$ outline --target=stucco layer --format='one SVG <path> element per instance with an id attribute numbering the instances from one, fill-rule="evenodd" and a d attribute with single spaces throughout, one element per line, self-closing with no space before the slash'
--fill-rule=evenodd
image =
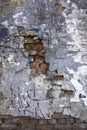
<path id="1" fill-rule="evenodd" d="M 47 118 L 47 119 L 51 118 L 54 112 L 59 112 L 65 115 L 65 114 L 70 115 L 76 118 L 80 118 L 83 120 L 87 120 L 87 59 L 87 11 L 86 7 L 87 3 L 86 0 L 81 1 L 73 0 L 62 0 L 58 1 L 50 0 L 10 0 L 6 1 L 0 1 L 0 114 L 10 114 L 16 116 L 29 116 L 43 118 Z M 29 39 L 30 35 L 34 39 Z M 39 59 L 35 58 L 39 55 Z M 43 56 L 42 61 L 40 60 Z"/>

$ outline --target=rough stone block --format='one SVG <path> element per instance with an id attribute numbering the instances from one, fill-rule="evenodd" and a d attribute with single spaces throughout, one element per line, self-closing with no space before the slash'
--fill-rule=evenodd
<path id="1" fill-rule="evenodd" d="M 53 77 L 53 80 L 63 80 L 64 78 L 64 76 L 62 75 L 57 75 Z"/>
<path id="2" fill-rule="evenodd" d="M 49 124 L 45 125 L 39 125 L 37 126 L 37 130 L 52 130 L 53 129 L 53 125 L 47 125 Z"/>
<path id="3" fill-rule="evenodd" d="M 44 57 L 40 56 L 35 56 L 35 62 L 36 62 L 40 64 L 44 62 Z"/>
<path id="4" fill-rule="evenodd" d="M 69 118 L 71 116 L 65 115 L 60 114 L 62 113 L 54 113 L 53 118 L 54 119 L 58 119 Z"/>
<path id="5" fill-rule="evenodd" d="M 47 69 L 46 70 L 48 69 L 48 64 L 47 63 L 43 63 L 39 66 L 43 69 Z"/>
<path id="6" fill-rule="evenodd" d="M 61 130 L 68 129 L 66 130 L 71 130 L 73 126 L 69 124 L 68 125 L 62 124 L 57 124 L 53 126 L 56 127 L 54 128 Z"/>
<path id="7" fill-rule="evenodd" d="M 71 118 L 66 118 L 66 123 L 69 124 L 73 124 L 74 122 L 74 118 L 73 118 L 69 117 Z"/>
<path id="8" fill-rule="evenodd" d="M 46 72 L 46 70 L 41 68 L 38 68 L 36 71 L 36 72 L 38 75 L 43 74 L 47 73 Z"/>
<path id="9" fill-rule="evenodd" d="M 17 129 L 17 125 L 13 124 L 2 124 L 1 127 L 2 129 L 6 129 L 9 130 L 7 129 L 12 130 L 16 130 Z M 20 129 L 20 128 L 19 127 L 19 129 Z"/>
<path id="10" fill-rule="evenodd" d="M 87 124 L 86 124 L 80 123 L 82 124 L 75 124 L 74 123 L 73 128 L 78 129 L 82 129 L 83 130 L 87 129 Z"/>
<path id="11" fill-rule="evenodd" d="M 40 119 L 39 122 L 39 124 L 47 124 L 47 120 L 45 119 Z"/>
<path id="12" fill-rule="evenodd" d="M 2 123 L 2 119 L 0 119 L 0 126 Z"/>
<path id="13" fill-rule="evenodd" d="M 66 122 L 65 118 L 59 118 L 61 119 L 57 119 L 57 123 L 61 124 L 65 124 Z"/>
<path id="14" fill-rule="evenodd" d="M 38 69 L 39 68 L 39 64 L 35 62 L 31 62 L 33 63 L 30 63 L 30 68 L 33 69 Z"/>
<path id="15" fill-rule="evenodd" d="M 37 42 L 35 48 L 35 50 L 40 51 L 43 49 L 43 44 L 39 42 Z"/>
<path id="16" fill-rule="evenodd" d="M 29 35 L 25 36 L 24 37 L 25 43 L 34 43 L 35 42 L 33 36 Z"/>
<path id="17" fill-rule="evenodd" d="M 50 124 L 56 124 L 57 123 L 56 119 L 49 119 L 48 122 Z"/>

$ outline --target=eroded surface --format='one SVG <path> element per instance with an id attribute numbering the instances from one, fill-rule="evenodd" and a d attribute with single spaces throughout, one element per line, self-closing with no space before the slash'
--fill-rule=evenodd
<path id="1" fill-rule="evenodd" d="M 2 10 L 0 14 L 1 15 L 0 20 L 0 113 L 8 113 L 16 116 L 24 115 L 28 115 L 36 117 L 51 118 L 51 115 L 55 112 L 62 112 L 63 114 L 67 114 L 87 121 L 87 79 L 87 34 L 87 27 L 86 29 L 87 19 L 86 0 L 80 2 L 80 3 L 75 0 L 63 0 L 59 1 L 45 0 L 30 0 L 16 2 L 18 1 L 14 1 L 9 1 L 4 3 L 1 0 L 0 5 Z M 36 73 L 35 69 L 32 70 L 30 63 L 30 59 L 32 62 L 32 58 L 30 58 L 31 52 L 24 49 L 24 45 L 26 41 L 25 38 L 30 35 L 33 36 L 37 39 L 41 39 L 44 47 L 43 53 L 45 58 L 45 62 L 50 64 L 47 73 Z M 4 7 L 8 5 L 9 9 Z M 59 75 L 59 78 L 54 76 Z M 35 54 L 34 50 L 32 54 Z"/>

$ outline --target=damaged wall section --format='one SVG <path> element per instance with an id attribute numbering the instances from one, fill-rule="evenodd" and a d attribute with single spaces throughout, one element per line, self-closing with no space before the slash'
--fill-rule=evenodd
<path id="1" fill-rule="evenodd" d="M 87 34 L 86 24 L 87 10 L 85 7 L 80 6 L 79 2 L 72 0 L 63 0 L 59 1 L 45 0 L 33 0 L 19 1 L 19 4 L 16 0 L 14 1 L 10 1 L 6 4 L 7 3 L 0 2 L 2 11 L 0 13 L 3 18 L 0 17 L 0 69 L 0 113 L 5 114 L 10 114 L 15 116 L 19 116 L 23 115 L 25 116 L 29 115 L 33 117 L 46 118 L 51 118 L 54 112 L 61 112 L 59 113 L 70 115 L 74 117 L 84 119 L 82 120 L 87 120 L 87 85 L 87 40 L 86 34 Z M 9 11 L 4 10 L 4 7 L 9 5 Z M 11 6 L 12 2 L 13 2 L 14 7 L 12 10 Z M 38 65 L 39 61 L 41 63 Z"/>

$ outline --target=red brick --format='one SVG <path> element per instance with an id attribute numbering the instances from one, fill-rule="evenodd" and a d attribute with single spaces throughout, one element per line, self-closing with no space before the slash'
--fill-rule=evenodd
<path id="1" fill-rule="evenodd" d="M 39 122 L 39 120 L 37 119 L 31 119 L 30 121 L 29 119 L 29 124 L 33 124 L 37 125 Z"/>
<path id="2" fill-rule="evenodd" d="M 47 124 L 47 120 L 45 119 L 40 119 L 39 122 L 39 124 Z"/>
<path id="3" fill-rule="evenodd" d="M 87 130 L 87 124 L 83 124 L 85 123 L 81 124 L 83 123 L 79 124 L 74 124 L 73 127 L 74 128 L 78 130 L 81 129 L 81 130 L 85 130 L 86 129 Z"/>
<path id="4" fill-rule="evenodd" d="M 43 49 L 43 44 L 39 42 L 37 44 L 36 42 L 35 50 L 40 51 Z"/>
<path id="5" fill-rule="evenodd" d="M 45 56 L 46 52 L 46 50 L 44 49 L 40 51 L 39 54 L 41 56 Z"/>
<path id="6" fill-rule="evenodd" d="M 75 118 L 74 119 L 74 123 L 78 123 L 77 124 L 84 122 L 82 120 Z"/>
<path id="7" fill-rule="evenodd" d="M 57 119 L 66 118 L 70 118 L 70 116 L 61 114 L 62 113 L 57 113 L 55 112 L 53 116 L 53 119 Z"/>
<path id="8" fill-rule="evenodd" d="M 73 126 L 69 124 L 68 125 L 64 124 L 56 124 L 55 123 L 54 128 L 61 130 L 65 130 L 68 129 L 66 130 L 71 130 Z"/>
<path id="9" fill-rule="evenodd" d="M 47 72 L 43 69 L 40 69 L 40 68 L 36 70 L 36 73 L 40 75 L 41 74 L 45 74 Z"/>
<path id="10" fill-rule="evenodd" d="M 39 125 L 37 126 L 37 130 L 53 130 L 53 125 L 46 124 L 48 125 L 42 124 L 44 125 Z"/>
<path id="11" fill-rule="evenodd" d="M 38 51 L 34 50 L 30 50 L 32 51 L 29 51 L 29 54 L 33 56 L 38 54 Z"/>
<path id="12" fill-rule="evenodd" d="M 2 114 L 4 115 L 0 115 L 0 119 L 7 119 L 11 118 L 12 120 L 13 116 L 11 115 L 6 115 Z"/>
<path id="13" fill-rule="evenodd" d="M 61 119 L 57 119 L 57 123 L 61 124 L 65 124 L 66 123 L 66 119 L 64 118 L 59 118 Z"/>
<path id="14" fill-rule="evenodd" d="M 57 75 L 53 77 L 53 80 L 63 80 L 64 78 L 64 76 L 62 75 Z"/>
<path id="15" fill-rule="evenodd" d="M 30 68 L 33 69 L 38 69 L 39 68 L 39 64 L 35 62 L 31 62 L 33 63 L 30 63 Z"/>
<path id="16" fill-rule="evenodd" d="M 34 43 L 35 42 L 33 38 L 33 36 L 29 35 L 28 36 L 24 36 L 25 42 L 28 43 Z"/>
<path id="17" fill-rule="evenodd" d="M 69 117 L 71 118 L 66 118 L 66 123 L 69 124 L 73 124 L 74 122 L 74 118 L 73 118 Z"/>
<path id="18" fill-rule="evenodd" d="M 15 118 L 12 119 L 8 118 L 10 119 L 5 119 L 4 122 L 6 124 L 15 124 L 20 125 L 21 121 L 20 123 L 20 120 Z"/>
<path id="19" fill-rule="evenodd" d="M 67 95 L 68 96 L 73 96 L 74 92 L 75 91 L 71 90 L 61 89 L 61 93 L 60 93 L 59 97 L 63 97 Z"/>
<path id="20" fill-rule="evenodd" d="M 47 70 L 49 65 L 47 64 L 49 63 L 42 63 L 40 66 L 40 68 L 45 69 Z"/>
<path id="21" fill-rule="evenodd" d="M 24 49 L 28 51 L 32 51 L 35 50 L 35 46 L 37 45 L 30 43 L 25 43 L 24 45 Z"/>
<path id="22" fill-rule="evenodd" d="M 51 124 L 56 124 L 57 123 L 56 119 L 48 119 L 48 123 Z"/>
<path id="23" fill-rule="evenodd" d="M 16 130 L 17 129 L 17 125 L 15 124 L 7 124 L 3 123 L 1 126 L 1 128 L 4 128 L 10 130 L 14 130 L 15 129 Z"/>
<path id="24" fill-rule="evenodd" d="M 35 58 L 35 62 L 39 63 L 40 64 L 44 62 L 44 57 L 40 56 L 36 56 Z"/>

